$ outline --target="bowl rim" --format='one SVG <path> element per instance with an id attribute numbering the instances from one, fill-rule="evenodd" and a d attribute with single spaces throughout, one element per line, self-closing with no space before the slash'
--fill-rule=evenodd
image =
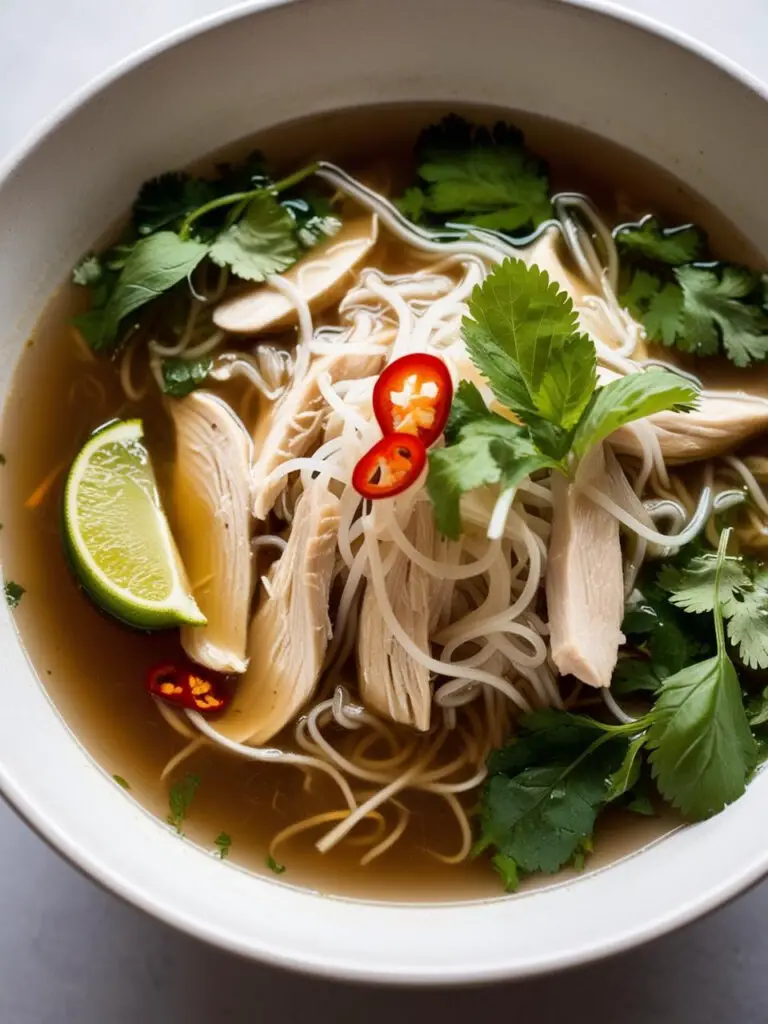
<path id="1" fill-rule="evenodd" d="M 527 978 L 595 962 L 620 953 L 679 929 L 720 907 L 759 882 L 768 872 L 768 850 L 701 898 L 615 936 L 567 952 L 536 964 L 474 968 L 452 976 L 426 968 L 395 976 L 374 968 L 363 969 L 339 962 L 312 961 L 264 947 L 256 953 L 232 937 L 185 913 L 183 909 L 148 899 L 74 837 L 63 832 L 41 803 L 26 794 L 23 785 L 8 772 L 0 759 L 0 793 L 22 820 L 54 851 L 101 888 L 183 932 L 235 954 L 273 966 L 346 981 L 408 985 L 465 985 Z M 53 135 L 78 109 L 119 79 L 166 52 L 214 29 L 273 8 L 304 5 L 312 0 L 243 0 L 166 33 L 137 49 L 86 82 L 34 125 L 0 162 L 0 188 L 49 136 Z M 619 22 L 685 50 L 734 79 L 768 104 L 768 85 L 731 58 L 685 32 L 644 13 L 617 7 L 612 0 L 539 0 L 553 6 L 572 6 L 594 16 Z M 426 910 L 431 904 L 417 905 Z"/>

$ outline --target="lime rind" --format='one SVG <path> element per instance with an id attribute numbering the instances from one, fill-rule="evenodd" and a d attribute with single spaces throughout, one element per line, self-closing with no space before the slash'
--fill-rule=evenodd
<path id="1" fill-rule="evenodd" d="M 140 628 L 159 629 L 182 625 L 205 625 L 206 620 L 193 598 L 182 562 L 161 505 L 148 453 L 142 443 L 143 423 L 139 419 L 108 423 L 92 435 L 73 462 L 64 489 L 64 533 L 69 556 L 82 585 L 96 603 L 121 621 Z"/>

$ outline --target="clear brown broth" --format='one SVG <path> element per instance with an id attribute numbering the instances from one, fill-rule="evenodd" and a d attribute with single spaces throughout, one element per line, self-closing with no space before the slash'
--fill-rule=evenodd
<path id="1" fill-rule="evenodd" d="M 130 631 L 99 612 L 76 585 L 63 555 L 59 525 L 63 473 L 90 432 L 111 417 L 142 416 L 162 490 L 173 452 L 170 424 L 154 388 L 139 404 L 125 401 L 114 364 L 89 357 L 74 341 L 67 321 L 83 299 L 64 283 L 44 312 L 18 366 L 4 414 L 0 449 L 6 456 L 0 500 L 1 550 L 6 578 L 20 582 L 27 591 L 15 616 L 21 639 L 42 684 L 76 737 L 104 771 L 129 780 L 131 796 L 163 821 L 167 813 L 167 785 L 158 779 L 164 765 L 185 743 L 159 716 L 142 684 L 148 666 L 180 654 L 175 632 L 150 635 Z M 288 867 L 281 880 L 332 894 L 375 899 L 456 900 L 500 895 L 499 881 L 483 858 L 457 867 L 441 864 L 428 850 L 453 853 L 459 841 L 455 819 L 440 799 L 411 792 L 404 797 L 413 815 L 404 839 L 367 868 L 359 867 L 360 850 L 343 845 L 324 857 L 313 849 L 314 834 L 306 833 L 280 848 L 280 858 Z M 706 228 L 716 254 L 760 266 L 761 260 L 721 215 L 674 178 L 637 156 L 581 131 L 545 120 L 516 114 L 503 116 L 525 129 L 530 146 L 550 161 L 554 188 L 588 193 L 610 221 L 630 219 L 651 211 L 674 220 L 693 220 Z M 189 839 L 212 851 L 219 831 L 232 835 L 231 861 L 256 872 L 267 873 L 265 858 L 271 836 L 295 820 L 338 806 L 338 795 L 323 778 L 315 778 L 309 793 L 296 769 L 241 761 L 218 750 L 204 749 L 188 759 L 172 778 L 191 770 L 203 780 L 184 828 Z M 336 113 L 276 128 L 215 156 L 234 160 L 258 145 L 277 167 L 292 168 L 320 155 L 365 172 L 379 187 L 395 191 L 408 180 L 413 141 L 420 128 L 446 112 L 441 107 L 420 106 Z M 615 813 L 601 820 L 587 871 L 596 870 L 643 847 L 679 825 L 671 814 L 650 818 Z M 401 247 L 391 242 L 383 244 L 376 262 L 392 270 L 404 268 Z M 26 500 L 52 471 L 56 479 L 39 508 L 25 508 Z M 452 107 L 476 119 L 493 120 L 499 112 Z M 89 377 L 103 389 L 105 400 L 100 402 Z M 547 879 L 526 882 L 526 886 L 549 884 Z M 237 405 L 241 396 L 232 391 L 227 396 Z M 375 146 L 360 144 L 375 135 Z"/>

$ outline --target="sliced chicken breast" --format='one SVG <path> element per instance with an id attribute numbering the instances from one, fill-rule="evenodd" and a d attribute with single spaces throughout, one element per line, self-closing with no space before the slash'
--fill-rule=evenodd
<path id="1" fill-rule="evenodd" d="M 579 492 L 578 485 L 555 472 L 552 485 L 553 505 L 552 531 L 545 585 L 550 628 L 552 657 L 561 674 L 574 676 L 586 684 L 596 687 L 609 687 L 620 644 L 625 640 L 620 630 L 624 607 L 622 560 L 618 521 Z M 615 487 L 606 468 L 606 456 L 602 444 L 589 452 L 582 461 L 578 471 L 578 480 L 608 493 Z"/>
<path id="2" fill-rule="evenodd" d="M 247 665 L 246 640 L 253 581 L 251 549 L 250 483 L 251 441 L 246 429 L 228 405 L 213 394 L 197 391 L 182 399 L 170 401 L 168 406 L 176 429 L 176 457 L 173 474 L 173 503 L 176 539 L 199 606 L 208 620 L 206 626 L 181 628 L 181 641 L 186 653 L 196 662 L 217 672 L 243 673 Z"/>

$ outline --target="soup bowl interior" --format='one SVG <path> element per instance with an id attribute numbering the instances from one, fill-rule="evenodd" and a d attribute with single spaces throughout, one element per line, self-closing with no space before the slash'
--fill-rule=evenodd
<path id="1" fill-rule="evenodd" d="M 768 212 L 763 201 L 767 106 L 755 86 L 707 56 L 596 8 L 547 0 L 388 0 L 315 0 L 275 6 L 255 5 L 155 49 L 86 93 L 8 167 L 0 188 L 0 307 L 4 312 L 0 386 L 6 395 L 16 361 L 46 301 L 76 260 L 128 206 L 140 182 L 171 167 L 182 167 L 239 139 L 289 121 L 342 108 L 388 103 L 478 104 L 551 117 L 636 151 L 671 173 L 720 210 L 759 252 L 768 252 Z M 744 798 L 713 820 L 678 832 L 603 871 L 518 896 L 482 901 L 416 905 L 330 898 L 227 866 L 162 827 L 98 768 L 45 695 L 19 643 L 8 609 L 0 610 L 0 695 L 0 782 L 5 795 L 30 824 L 78 866 L 114 892 L 178 927 L 239 953 L 329 974 L 380 980 L 450 983 L 526 975 L 565 966 L 627 947 L 693 918 L 759 878 L 768 865 L 767 775 L 757 776 Z M 375 137 L 376 118 L 365 127 Z"/>

